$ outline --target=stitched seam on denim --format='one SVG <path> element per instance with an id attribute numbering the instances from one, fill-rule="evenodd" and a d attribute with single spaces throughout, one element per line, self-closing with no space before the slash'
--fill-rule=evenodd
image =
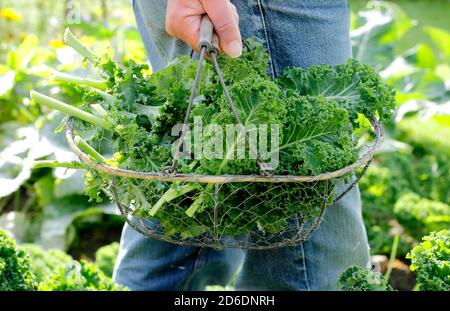
<path id="1" fill-rule="evenodd" d="M 304 268 L 304 272 L 305 280 L 308 292 L 309 291 L 311 291 L 309 283 L 308 275 L 307 270 L 306 259 L 303 246 L 303 243 L 300 244 L 302 253 L 302 259 Z"/>
<path id="2" fill-rule="evenodd" d="M 271 71 L 271 75 L 274 80 L 275 76 L 275 70 L 273 62 L 271 50 L 268 33 L 265 20 L 265 16 L 263 8 L 260 0 L 257 0 L 258 7 L 261 15 L 261 19 L 264 32 L 264 34 L 267 44 L 269 57 L 270 61 Z"/>
<path id="3" fill-rule="evenodd" d="M 203 260 L 198 260 L 202 257 L 204 250 L 208 250 L 205 248 L 200 248 L 196 255 L 195 255 L 193 267 L 191 272 L 188 278 L 185 280 L 183 288 L 186 290 L 188 290 L 188 288 L 192 280 L 196 273 L 197 272 L 198 272 L 202 264 L 204 263 Z"/>

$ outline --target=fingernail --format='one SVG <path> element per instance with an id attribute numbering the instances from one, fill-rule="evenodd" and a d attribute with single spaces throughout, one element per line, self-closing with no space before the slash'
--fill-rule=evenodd
<path id="1" fill-rule="evenodd" d="M 228 43 L 228 49 L 227 54 L 231 57 L 236 58 L 234 57 L 239 57 L 242 53 L 242 45 L 240 41 L 234 40 L 236 41 L 232 41 L 229 45 Z"/>

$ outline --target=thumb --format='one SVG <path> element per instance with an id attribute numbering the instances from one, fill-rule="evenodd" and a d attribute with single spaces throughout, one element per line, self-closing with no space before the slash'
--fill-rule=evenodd
<path id="1" fill-rule="evenodd" d="M 221 50 L 223 51 L 231 57 L 239 57 L 242 53 L 242 41 L 237 19 L 235 7 L 231 4 L 229 0 L 204 0 L 202 4 L 206 12 L 210 18 L 214 26 L 215 31 L 219 37 Z"/>

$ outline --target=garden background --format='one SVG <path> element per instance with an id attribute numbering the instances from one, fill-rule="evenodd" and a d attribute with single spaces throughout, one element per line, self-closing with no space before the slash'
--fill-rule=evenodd
<path id="1" fill-rule="evenodd" d="M 115 50 L 114 58 L 119 61 L 134 59 L 139 62 L 146 62 L 146 54 L 135 25 L 130 0 L 80 0 L 51 1 L 37 0 L 0 0 L 0 228 L 12 234 L 14 238 L 31 256 L 31 263 L 36 274 L 42 277 L 54 269 L 74 259 L 93 263 L 108 276 L 111 275 L 123 221 L 113 204 L 89 202 L 85 195 L 81 172 L 59 168 L 54 169 L 34 167 L 33 162 L 38 159 L 54 159 L 64 161 L 76 159 L 67 146 L 64 135 L 53 130 L 62 121 L 59 114 L 33 104 L 30 100 L 29 91 L 35 89 L 74 104 L 81 104 L 82 93 L 72 85 L 51 82 L 51 68 L 73 74 L 87 74 L 76 66 L 80 61 L 79 56 L 62 42 L 63 30 L 68 26 L 87 44 L 99 54 L 110 47 Z M 352 20 L 352 34 L 354 57 L 375 67 L 384 79 L 396 88 L 398 105 L 395 119 L 385 127 L 386 137 L 374 161 L 360 183 L 363 203 L 363 212 L 375 268 L 382 272 L 395 289 L 412 290 L 416 283 L 415 274 L 410 271 L 407 253 L 431 232 L 450 228 L 450 19 L 450 0 L 404 0 L 392 2 L 370 2 L 359 0 L 351 0 Z"/>

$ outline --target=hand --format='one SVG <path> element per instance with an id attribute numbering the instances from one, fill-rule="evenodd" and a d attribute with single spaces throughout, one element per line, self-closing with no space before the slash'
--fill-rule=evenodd
<path id="1" fill-rule="evenodd" d="M 221 51 L 227 54 L 231 57 L 237 57 L 241 55 L 242 51 L 242 41 L 238 25 L 239 21 L 239 17 L 235 6 L 228 0 L 168 0 L 166 16 L 166 31 L 171 35 L 185 42 L 195 50 L 198 51 L 197 46 L 199 35 L 201 19 L 202 15 L 207 14 L 210 18 L 214 26 L 214 29 L 219 38 Z"/>

